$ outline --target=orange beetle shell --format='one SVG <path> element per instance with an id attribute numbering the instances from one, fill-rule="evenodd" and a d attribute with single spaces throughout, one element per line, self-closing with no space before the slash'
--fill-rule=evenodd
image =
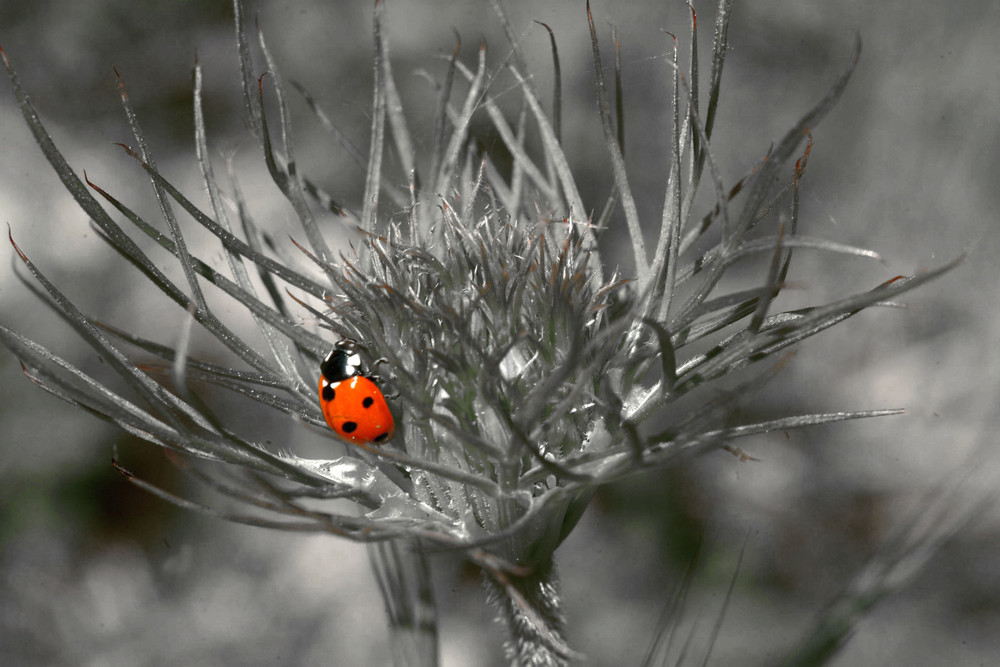
<path id="1" fill-rule="evenodd" d="M 394 436 L 394 420 L 382 392 L 372 380 L 361 375 L 355 375 L 340 381 L 330 382 L 322 375 L 319 382 L 319 392 L 322 411 L 327 424 L 342 437 L 352 442 L 371 444 L 383 444 Z"/>

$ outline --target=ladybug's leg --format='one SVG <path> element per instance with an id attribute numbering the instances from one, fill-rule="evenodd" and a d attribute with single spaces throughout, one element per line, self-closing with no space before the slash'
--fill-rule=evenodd
<path id="1" fill-rule="evenodd" d="M 373 370 L 377 373 L 378 368 L 380 364 L 388 364 L 389 362 L 388 358 L 382 357 L 383 358 L 376 359 L 373 363 Z M 391 394 L 384 394 L 386 399 L 396 399 L 401 395 L 397 390 Z"/>

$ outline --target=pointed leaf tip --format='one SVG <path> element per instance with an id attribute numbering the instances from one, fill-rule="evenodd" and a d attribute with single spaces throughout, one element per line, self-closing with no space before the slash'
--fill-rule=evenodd
<path id="1" fill-rule="evenodd" d="M 112 66 L 116 79 L 120 97 L 124 105 L 126 105 L 126 113 L 131 115 L 131 112 L 129 108 L 130 100 L 125 81 L 123 77 L 116 66 L 112 64 Z M 130 120 L 131 125 L 135 120 Z"/>
<path id="2" fill-rule="evenodd" d="M 22 261 L 27 262 L 29 261 L 27 256 L 23 253 L 17 244 L 14 240 L 12 234 L 12 230 L 10 225 L 8 222 L 8 235 L 10 242 Z"/>
<path id="3" fill-rule="evenodd" d="M 130 480 L 134 479 L 134 473 L 127 469 L 119 463 L 116 457 L 112 456 L 111 463 L 115 471 L 121 474 L 125 478 Z"/>

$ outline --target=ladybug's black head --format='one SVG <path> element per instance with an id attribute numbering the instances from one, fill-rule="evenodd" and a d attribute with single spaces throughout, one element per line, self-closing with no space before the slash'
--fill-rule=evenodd
<path id="1" fill-rule="evenodd" d="M 340 382 L 355 376 L 365 374 L 361 358 L 356 344 L 351 341 L 343 341 L 338 343 L 321 364 L 321 371 L 324 378 L 330 383 Z"/>

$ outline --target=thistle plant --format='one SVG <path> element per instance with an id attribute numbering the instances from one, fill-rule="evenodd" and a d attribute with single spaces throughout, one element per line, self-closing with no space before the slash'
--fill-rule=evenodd
<path id="1" fill-rule="evenodd" d="M 735 443 L 742 436 L 900 412 L 895 409 L 791 415 L 747 424 L 733 421 L 739 404 L 781 368 L 794 344 L 938 276 L 951 265 L 891 280 L 831 302 L 782 312 L 779 302 L 797 249 L 879 258 L 874 251 L 799 234 L 799 186 L 812 145 L 810 132 L 838 101 L 860 54 L 856 41 L 846 67 L 824 96 L 741 179 L 726 183 L 711 147 L 719 103 L 731 0 L 719 1 L 707 77 L 700 61 L 693 7 L 686 69 L 681 70 L 676 37 L 665 67 L 673 101 L 661 128 L 670 141 L 660 220 L 641 220 L 625 164 L 621 61 L 616 50 L 611 84 L 589 7 L 598 114 L 612 179 L 605 199 L 583 198 L 561 142 L 560 67 L 555 36 L 550 33 L 556 86 L 549 105 L 520 60 L 515 44 L 507 63 L 493 64 L 485 44 L 472 64 L 451 56 L 443 80 L 432 82 L 439 99 L 429 154 L 416 146 L 394 78 L 382 3 L 375 3 L 372 118 L 367 153 L 354 147 L 301 85 L 295 89 L 342 150 L 365 166 L 364 192 L 326 192 L 296 165 L 287 87 L 259 29 L 256 42 L 265 66 L 255 68 L 240 1 L 233 5 L 245 113 L 274 183 L 299 221 L 304 239 L 281 242 L 256 223 L 239 187 L 239 173 L 217 178 L 201 106 L 201 68 L 194 66 L 194 128 L 207 205 L 199 205 L 159 173 L 122 82 L 120 97 L 134 137 L 121 147 L 148 176 L 163 221 L 147 221 L 98 183 L 72 169 L 49 136 L 4 53 L 4 62 L 27 123 L 46 158 L 104 239 L 177 306 L 184 333 L 175 341 L 151 341 L 90 317 L 30 259 L 30 250 L 11 243 L 42 297 L 118 376 L 114 382 L 93 378 L 58 355 L 3 325 L 0 339 L 20 360 L 25 374 L 43 389 L 165 450 L 166 458 L 220 497 L 218 504 L 180 497 L 117 466 L 127 479 L 180 506 L 232 521 L 289 531 L 315 531 L 366 542 L 384 595 L 397 664 L 436 664 L 436 617 L 426 558 L 439 549 L 458 552 L 483 570 L 489 597 L 507 631 L 506 652 L 515 665 L 560 665 L 576 657 L 566 638 L 554 552 L 574 528 L 597 488 L 721 448 L 749 459 Z M 320 364 L 332 345 L 346 338 L 355 342 L 387 397 L 397 428 L 387 444 L 354 443 L 323 459 L 304 458 L 288 447 L 268 446 L 211 407 L 210 389 L 231 392 L 338 442 L 324 422 L 316 389 Z M 247 309 L 257 328 L 242 334 L 223 321 L 205 295 L 209 288 Z M 231 368 L 192 357 L 190 338 L 208 332 L 240 360 Z M 189 249 L 184 227 L 194 224 L 218 238 L 227 266 L 216 266 Z M 511 156 L 509 170 L 477 145 L 472 122 L 483 117 Z M 722 279 L 735 264 L 760 261 L 765 279 L 732 291 L 722 290 Z M 142 249 L 137 239 L 150 239 L 177 259 L 184 282 L 173 281 Z M 518 94 L 522 110 L 513 120 L 502 112 L 497 94 Z M 359 243 L 331 247 L 346 225 L 362 231 Z M 611 240 L 625 239 L 628 257 L 609 260 Z M 268 96 L 277 103 L 277 122 L 263 112 Z M 330 226 L 323 212 L 342 217 L 343 226 Z"/>

